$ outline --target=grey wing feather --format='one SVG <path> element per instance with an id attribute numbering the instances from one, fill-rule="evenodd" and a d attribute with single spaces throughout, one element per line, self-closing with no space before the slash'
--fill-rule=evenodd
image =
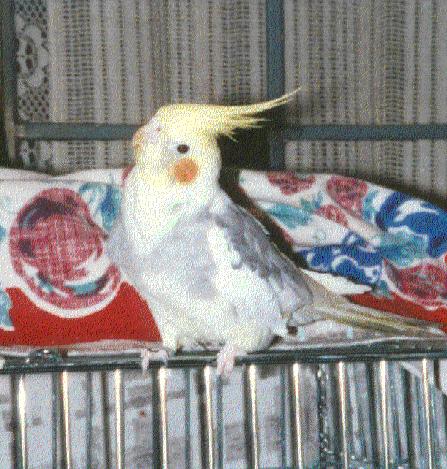
<path id="1" fill-rule="evenodd" d="M 238 253 L 239 261 L 231 266 L 236 270 L 244 265 L 261 277 L 274 282 L 281 290 L 287 286 L 295 288 L 301 304 L 310 304 L 312 300 L 312 294 L 305 281 L 298 270 L 289 259 L 282 255 L 269 238 L 269 234 L 262 224 L 248 212 L 228 199 L 223 209 L 214 214 L 214 221 L 223 231 L 225 238 L 233 250 Z"/>

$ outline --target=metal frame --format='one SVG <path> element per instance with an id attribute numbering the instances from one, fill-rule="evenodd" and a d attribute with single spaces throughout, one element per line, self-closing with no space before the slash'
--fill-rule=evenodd
<path id="1" fill-rule="evenodd" d="M 348 382 L 348 366 L 355 362 L 365 363 L 372 377 L 375 373 L 378 381 L 376 386 L 373 378 L 368 381 L 366 392 L 372 401 L 368 416 L 371 425 L 367 429 L 380 444 L 374 444 L 368 465 L 390 469 L 394 467 L 416 467 L 412 436 L 414 423 L 406 423 L 407 450 L 403 456 L 394 444 L 396 436 L 392 429 L 393 424 L 392 405 L 397 391 L 392 384 L 391 361 L 418 360 L 422 365 L 422 390 L 420 398 L 416 397 L 423 419 L 419 421 L 418 434 L 424 441 L 424 450 L 419 452 L 419 463 L 430 469 L 436 467 L 439 450 L 434 443 L 438 441 L 434 403 L 434 389 L 429 377 L 431 361 L 439 374 L 439 359 L 447 359 L 447 352 L 444 342 L 425 343 L 421 341 L 404 342 L 388 342 L 352 347 L 319 348 L 303 350 L 272 351 L 247 355 L 238 359 L 236 364 L 244 366 L 244 387 L 246 422 L 247 467 L 259 469 L 262 450 L 259 439 L 257 378 L 264 365 L 281 365 L 281 378 L 288 372 L 288 381 L 281 379 L 281 442 L 282 468 L 289 467 L 287 453 L 291 454 L 294 468 L 305 469 L 305 459 L 302 384 L 302 364 L 316 364 L 316 373 L 325 373 L 321 367 L 322 363 L 331 365 L 337 401 L 334 418 L 336 446 L 332 452 L 320 447 L 320 467 L 351 468 L 354 456 L 351 422 L 349 417 L 350 401 Z M 70 411 L 70 376 L 72 372 L 87 372 L 86 460 L 91 462 L 93 437 L 92 424 L 92 371 L 99 372 L 105 377 L 105 370 L 113 373 L 115 411 L 113 440 L 111 436 L 108 413 L 103 416 L 105 436 L 105 464 L 111 468 L 111 457 L 115 454 L 115 468 L 122 469 L 126 468 L 124 384 L 127 370 L 140 368 L 142 358 L 136 354 L 62 357 L 58 352 L 47 351 L 29 356 L 7 358 L 1 373 L 11 375 L 14 419 L 14 468 L 28 468 L 27 399 L 32 398 L 32 389 L 26 386 L 26 374 L 51 373 L 53 385 L 51 411 L 53 424 L 52 441 L 53 467 L 59 467 L 60 460 L 64 469 L 73 468 Z M 188 390 L 191 382 L 191 369 L 198 369 L 201 384 L 200 419 L 202 423 L 201 442 L 202 467 L 224 469 L 224 460 L 222 439 L 225 417 L 223 411 L 222 382 L 218 380 L 213 394 L 211 366 L 216 357 L 208 352 L 174 356 L 167 364 L 151 362 L 153 393 L 152 399 L 153 421 L 152 445 L 153 449 L 153 467 L 165 469 L 169 467 L 168 443 L 167 368 L 180 368 L 185 370 L 185 383 Z M 188 418 L 185 424 L 185 455 L 187 467 L 191 467 L 190 426 Z M 286 408 L 289 404 L 291 440 L 286 439 Z M 318 402 L 327 402 L 326 391 L 319 390 Z M 187 390 L 185 408 L 191 413 L 190 397 Z M 409 399 L 409 383 L 404 390 Z M 320 431 L 327 436 L 327 429 L 323 426 Z M 109 395 L 106 387 L 103 395 Z"/>
<path id="2" fill-rule="evenodd" d="M 15 160 L 15 147 L 16 139 L 15 134 L 16 132 L 15 127 L 17 120 L 17 85 L 15 63 L 16 63 L 15 56 L 16 52 L 14 42 L 15 35 L 14 20 L 14 0 L 4 0 L 1 4 L 1 30 L 2 62 L 1 67 L 2 73 L 3 111 L 4 132 L 6 139 L 5 146 L 7 150 L 9 159 L 11 161 Z"/>
<path id="3" fill-rule="evenodd" d="M 286 364 L 295 362 L 313 364 L 346 362 L 353 363 L 357 362 L 370 363 L 386 359 L 388 361 L 410 361 L 428 359 L 432 360 L 447 359 L 447 343 L 443 340 L 428 340 L 404 340 L 400 341 L 392 340 L 379 341 L 366 345 L 319 347 L 305 347 L 298 349 L 280 350 L 276 349 L 263 352 L 253 353 L 236 358 L 236 365 L 259 365 Z M 4 356 L 5 362 L 0 370 L 0 374 L 8 374 L 50 373 L 66 371 L 74 372 L 101 371 L 112 371 L 117 368 L 124 369 L 141 369 L 141 356 L 137 353 L 113 354 L 90 354 L 86 356 L 78 352 L 64 354 L 52 349 L 45 349 L 23 356 Z M 204 367 L 216 364 L 216 355 L 212 352 L 191 352 L 187 353 L 179 353 L 170 358 L 166 364 L 167 368 L 191 368 Z M 150 368 L 156 369 L 165 364 L 154 360 L 149 363 Z"/>

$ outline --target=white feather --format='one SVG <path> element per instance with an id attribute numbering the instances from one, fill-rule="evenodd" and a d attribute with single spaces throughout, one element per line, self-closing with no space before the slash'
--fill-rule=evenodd
<path id="1" fill-rule="evenodd" d="M 328 290 L 333 293 L 341 295 L 353 295 L 362 294 L 368 292 L 372 290 L 370 286 L 365 285 L 357 284 L 345 278 L 346 277 L 336 276 L 328 273 L 324 273 L 303 269 L 304 272 L 310 277 L 322 285 Z"/>

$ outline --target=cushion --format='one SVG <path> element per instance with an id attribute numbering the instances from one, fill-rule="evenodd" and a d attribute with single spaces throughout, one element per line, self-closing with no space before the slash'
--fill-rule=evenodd
<path id="1" fill-rule="evenodd" d="M 8 169 L 0 169 L 0 345 L 3 349 L 54 348 L 75 348 L 89 343 L 93 348 L 146 347 L 163 342 L 149 306 L 105 254 L 104 243 L 119 211 L 123 184 L 131 168 L 108 170 L 90 170 L 59 177 Z M 371 292 L 350 297 L 352 301 L 384 310 L 447 324 L 447 213 L 434 205 L 416 198 L 357 179 L 333 175 L 246 171 L 237 174 L 233 188 L 235 201 L 244 197 L 250 201 L 252 212 L 279 231 L 283 241 L 311 269 L 343 276 L 372 288 Z"/>

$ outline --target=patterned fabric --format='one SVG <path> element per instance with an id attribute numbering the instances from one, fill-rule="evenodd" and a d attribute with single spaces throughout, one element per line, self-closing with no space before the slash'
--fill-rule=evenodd
<path id="1" fill-rule="evenodd" d="M 342 276 L 372 287 L 374 293 L 362 296 L 361 302 L 368 304 L 366 297 L 378 308 L 399 312 L 393 305 L 405 306 L 401 311 L 418 309 L 423 318 L 447 318 L 447 212 L 428 202 L 354 178 L 320 174 L 304 175 L 291 172 L 254 173 L 244 172 L 241 186 L 257 201 L 258 205 L 277 221 L 286 233 L 287 239 L 304 258 L 310 269 Z"/>
<path id="2" fill-rule="evenodd" d="M 147 305 L 122 277 L 116 266 L 109 261 L 104 252 L 104 242 L 119 210 L 121 195 L 120 187 L 122 171 L 79 174 L 73 179 L 49 179 L 37 174 L 29 175 L 14 171 L 2 170 L 0 174 L 0 252 L 2 260 L 2 270 L 0 276 L 0 346 L 20 345 L 49 346 L 116 340 L 125 340 L 128 344 L 142 342 L 160 342 L 160 336 Z"/>
<path id="3" fill-rule="evenodd" d="M 120 187 L 129 171 L 120 169 L 85 172 L 58 178 L 48 178 L 18 171 L 4 170 L 0 173 L 0 254 L 3 261 L 0 276 L 0 345 L 60 345 L 116 339 L 147 342 L 160 340 L 158 329 L 146 304 L 105 255 L 104 242 L 119 210 L 121 198 Z M 291 172 L 260 172 L 242 171 L 239 183 L 251 200 L 276 222 L 295 251 L 301 254 L 311 269 L 343 276 L 373 288 L 372 294 L 356 296 L 353 300 L 382 309 L 447 322 L 447 213 L 432 204 L 357 179 L 327 175 L 301 175 Z M 306 332 L 305 338 L 310 344 L 328 340 L 327 332 L 315 331 Z M 352 341 L 352 330 L 331 337 L 333 341 Z M 131 318 L 131 329 L 122 318 Z M 12 191 L 18 195 L 10 197 Z"/>
<path id="4" fill-rule="evenodd" d="M 81 309 L 101 302 L 115 290 L 119 281 L 119 273 L 116 267 L 106 263 L 99 267 L 96 262 L 102 255 L 105 234 L 90 216 L 89 207 L 77 192 L 69 189 L 52 188 L 40 192 L 21 209 L 9 233 L 11 258 L 16 272 L 36 295 L 54 305 L 64 309 Z M 103 213 L 109 217 L 115 211 L 107 203 L 107 190 L 118 191 L 110 186 L 106 189 L 106 194 L 102 203 Z M 79 188 L 79 194 L 85 193 L 86 189 L 85 184 Z"/>
<path id="5" fill-rule="evenodd" d="M 265 1 L 227 0 L 76 0 L 16 0 L 19 115 L 26 120 L 141 123 L 165 102 L 183 101 L 241 103 L 263 99 L 266 95 Z M 285 78 L 287 90 L 304 84 L 304 90 L 290 116 L 299 123 L 344 123 L 379 124 L 447 121 L 447 80 L 445 72 L 447 68 L 447 5 L 436 0 L 417 1 L 413 0 L 344 0 L 285 0 Z M 307 172 L 333 172 L 379 181 L 385 185 L 403 185 L 412 191 L 443 196 L 447 180 L 446 141 L 384 142 L 290 142 L 287 148 L 287 168 Z M 130 146 L 123 142 L 42 142 L 20 141 L 19 157 L 27 167 L 60 173 L 85 168 L 122 166 L 132 160 Z"/>

